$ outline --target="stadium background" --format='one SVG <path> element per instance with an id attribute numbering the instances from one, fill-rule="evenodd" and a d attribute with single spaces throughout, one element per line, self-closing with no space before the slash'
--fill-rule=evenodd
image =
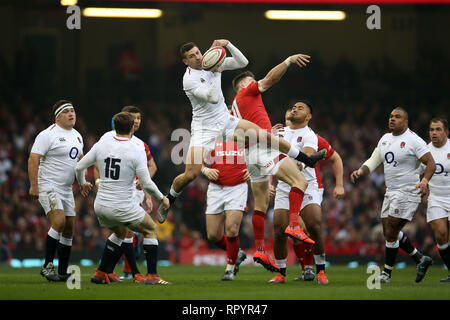
<path id="1" fill-rule="evenodd" d="M 366 26 L 366 5 L 320 5 L 236 4 L 79 1 L 81 7 L 98 4 L 154 7 L 164 10 L 160 19 L 99 19 L 82 17 L 80 30 L 67 30 L 66 20 L 69 16 L 59 1 L 37 0 L 19 3 L 6 0 L 0 4 L 0 186 L 0 264 L 8 264 L 13 259 L 42 258 L 45 235 L 49 226 L 41 207 L 28 199 L 27 159 L 35 136 L 54 121 L 49 109 L 57 99 L 64 98 L 74 101 L 78 118 L 76 128 L 84 137 L 86 153 L 99 137 L 110 128 L 111 116 L 124 105 L 133 104 L 142 108 L 145 117 L 136 135 L 148 143 L 158 167 L 154 180 L 163 192 L 167 191 L 173 178 L 184 170 L 184 165 L 173 165 L 170 158 L 172 147 L 177 143 L 169 141 L 172 131 L 178 128 L 190 128 L 191 107 L 182 89 L 181 79 L 185 69 L 177 55 L 178 45 L 193 39 L 204 52 L 214 39 L 226 38 L 232 41 L 250 60 L 249 67 L 260 79 L 275 65 L 295 52 L 311 54 L 311 63 L 305 70 L 291 68 L 281 81 L 263 97 L 273 124 L 282 122 L 286 107 L 300 97 L 309 97 L 315 106 L 311 127 L 327 139 L 343 158 L 346 195 L 344 200 L 337 201 L 331 196 L 334 184 L 331 166 L 324 164 L 322 172 L 325 188 L 323 207 L 327 259 L 332 263 L 355 261 L 381 261 L 384 245 L 379 216 L 384 188 L 382 168 L 355 186 L 349 184 L 348 175 L 366 159 L 387 127 L 387 115 L 394 106 L 403 106 L 410 112 L 410 127 L 428 142 L 427 127 L 429 119 L 438 115 L 448 118 L 450 103 L 450 45 L 447 36 L 450 26 L 450 5 L 381 5 L 381 30 L 369 30 Z M 160 259 L 176 263 L 196 253 L 216 248 L 205 241 L 204 209 L 207 180 L 198 177 L 185 191 L 169 220 L 159 228 Z M 98 259 L 109 231 L 99 228 L 93 209 L 94 194 L 84 200 L 74 185 L 77 219 L 72 254 L 73 262 L 88 258 Z M 348 18 L 338 22 L 271 21 L 264 18 L 265 9 L 343 9 Z M 422 212 L 404 229 L 421 250 L 434 257 L 437 253 L 430 229 Z M 253 236 L 251 224 L 252 197 L 240 231 L 242 248 L 252 250 Z M 240 70 L 223 74 L 222 85 L 227 104 L 232 102 L 231 80 Z M 266 233 L 269 246 L 272 239 L 270 204 Z M 398 261 L 411 262 L 403 256 Z"/>

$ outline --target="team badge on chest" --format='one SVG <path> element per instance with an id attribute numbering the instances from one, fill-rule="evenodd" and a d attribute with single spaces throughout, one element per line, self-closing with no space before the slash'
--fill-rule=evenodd
<path id="1" fill-rule="evenodd" d="M 297 142 L 301 142 L 302 141 L 302 137 L 301 136 L 297 138 Z"/>
<path id="2" fill-rule="evenodd" d="M 400 145 L 400 148 L 404 148 L 406 144 L 403 140 Z"/>
<path id="3" fill-rule="evenodd" d="M 447 159 L 450 159 L 450 153 L 447 154 Z"/>

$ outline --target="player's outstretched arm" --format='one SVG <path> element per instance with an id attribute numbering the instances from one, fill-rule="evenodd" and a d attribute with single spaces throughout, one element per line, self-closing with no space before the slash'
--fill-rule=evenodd
<path id="1" fill-rule="evenodd" d="M 270 70 L 268 74 L 263 79 L 259 81 L 259 87 L 261 92 L 268 90 L 272 86 L 278 82 L 279 82 L 282 77 L 285 73 L 291 64 L 295 64 L 301 67 L 305 67 L 309 60 L 310 56 L 303 54 L 297 54 L 289 57 L 284 61 Z"/>
<path id="2" fill-rule="evenodd" d="M 212 46 L 212 47 L 219 46 L 226 47 L 229 51 L 231 53 L 232 57 L 226 57 L 221 67 L 222 71 L 239 69 L 242 68 L 246 67 L 248 64 L 248 60 L 241 51 L 237 48 L 228 40 L 224 39 L 219 39 L 221 40 L 214 40 Z"/>
<path id="3" fill-rule="evenodd" d="M 363 164 L 358 170 L 353 171 L 350 177 L 351 182 L 354 183 L 360 178 L 365 175 L 367 175 L 378 167 L 382 162 L 381 154 L 380 153 L 378 148 L 375 148 L 370 158 L 365 162 Z"/>

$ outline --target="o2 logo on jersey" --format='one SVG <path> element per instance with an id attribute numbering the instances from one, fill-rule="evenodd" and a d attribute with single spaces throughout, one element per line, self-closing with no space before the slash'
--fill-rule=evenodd
<path id="1" fill-rule="evenodd" d="M 448 176 L 448 172 L 444 171 L 444 166 L 442 164 L 438 163 L 436 163 L 436 168 L 435 173 L 436 175 L 443 174 L 444 172 L 444 176 Z"/>
<path id="2" fill-rule="evenodd" d="M 72 159 L 76 159 L 78 155 L 79 151 L 76 147 L 72 147 L 72 148 L 69 153 L 69 157 Z"/>
<path id="3" fill-rule="evenodd" d="M 394 163 L 393 166 L 393 167 L 397 167 L 398 163 L 398 162 L 393 159 L 395 159 L 394 154 L 393 152 L 387 152 L 385 155 L 385 159 L 388 164 Z"/>

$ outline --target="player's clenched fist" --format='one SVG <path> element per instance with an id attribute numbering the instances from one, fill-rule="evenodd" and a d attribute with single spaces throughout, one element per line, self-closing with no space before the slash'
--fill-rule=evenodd
<path id="1" fill-rule="evenodd" d="M 29 193 L 30 197 L 33 199 L 38 199 L 39 197 L 39 190 L 37 186 L 30 186 Z"/>

